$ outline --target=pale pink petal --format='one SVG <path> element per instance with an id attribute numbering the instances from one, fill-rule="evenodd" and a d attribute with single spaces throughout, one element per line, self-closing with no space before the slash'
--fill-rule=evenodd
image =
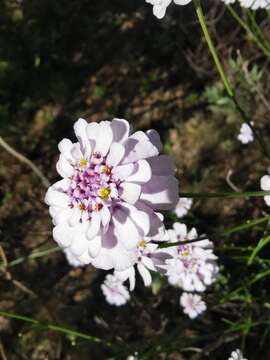
<path id="1" fill-rule="evenodd" d="M 68 139 L 64 138 L 63 140 L 59 142 L 58 147 L 59 150 L 64 156 L 67 160 L 72 162 L 73 160 L 71 154 L 71 149 L 73 145 L 73 143 Z"/>
<path id="2" fill-rule="evenodd" d="M 81 255 L 87 250 L 88 242 L 83 234 L 78 234 L 72 243 L 69 249 L 75 256 L 79 256 Z"/>
<path id="3" fill-rule="evenodd" d="M 141 186 L 138 184 L 136 184 L 128 182 L 123 182 L 120 187 L 121 190 L 120 195 L 121 199 L 122 199 L 130 204 L 135 204 L 139 198 L 141 193 Z"/>
<path id="4" fill-rule="evenodd" d="M 106 164 L 111 167 L 114 166 L 118 165 L 122 159 L 124 155 L 125 151 L 124 146 L 119 143 L 112 143 L 109 153 L 106 160 Z"/>
<path id="5" fill-rule="evenodd" d="M 73 168 L 63 154 L 61 154 L 57 163 L 56 162 L 56 167 L 58 174 L 64 178 L 73 176 L 74 170 Z"/>
<path id="6" fill-rule="evenodd" d="M 159 155 L 161 156 L 154 157 L 147 159 L 147 160 L 151 167 L 152 174 L 155 175 L 162 175 L 166 176 L 170 175 L 174 175 L 175 171 L 175 166 L 173 161 L 171 157 L 166 155 Z"/>
<path id="7" fill-rule="evenodd" d="M 89 240 L 93 239 L 97 234 L 100 229 L 100 225 L 101 219 L 99 213 L 96 211 L 95 210 L 92 214 L 91 220 L 87 230 L 87 234 L 86 235 Z"/>
<path id="8" fill-rule="evenodd" d="M 113 174 L 115 178 L 119 179 L 123 179 L 124 180 L 128 177 L 134 172 L 135 166 L 134 164 L 130 163 L 131 164 L 120 165 L 113 168 L 112 173 Z"/>
<path id="9" fill-rule="evenodd" d="M 113 133 L 109 121 L 101 121 L 99 125 L 99 135 L 96 141 L 95 152 L 98 153 L 102 154 L 103 156 L 107 155 L 111 145 L 113 137 Z"/>
<path id="10" fill-rule="evenodd" d="M 141 199 L 147 203 L 154 209 L 166 210 L 171 209 L 175 207 L 179 197 L 176 196 L 178 188 L 178 181 L 172 176 L 164 177 L 166 176 L 159 176 L 153 175 L 151 179 L 148 183 L 142 185 L 142 190 Z"/>
<path id="11" fill-rule="evenodd" d="M 161 152 L 163 147 L 161 142 L 160 137 L 157 131 L 153 129 L 151 129 L 146 132 L 146 133 L 150 141 L 158 150 L 158 152 Z"/>
<path id="12" fill-rule="evenodd" d="M 150 286 L 152 282 L 152 278 L 150 273 L 148 269 L 143 265 L 139 263 L 137 265 L 138 271 L 140 274 L 143 280 L 145 286 Z"/>
<path id="13" fill-rule="evenodd" d="M 148 182 L 151 178 L 152 173 L 151 172 L 151 168 L 147 161 L 145 160 L 139 160 L 135 165 L 133 173 L 125 179 L 128 182 L 144 183 Z"/>
<path id="14" fill-rule="evenodd" d="M 53 237 L 56 242 L 61 246 L 63 247 L 67 247 L 72 243 L 73 239 L 73 233 L 71 228 L 66 224 L 60 224 L 56 226 L 55 226 L 53 230 Z"/>
<path id="15" fill-rule="evenodd" d="M 82 152 L 85 157 L 89 157 L 91 153 L 91 145 L 89 141 L 88 142 L 87 132 L 87 128 L 88 124 L 87 121 L 81 118 L 77 120 L 74 125 L 74 130 L 75 134 L 78 139 L 81 146 Z"/>
<path id="16" fill-rule="evenodd" d="M 50 187 L 47 192 L 45 196 L 45 200 L 46 204 L 53 206 L 57 206 L 61 207 L 64 206 L 68 206 L 69 202 L 70 201 L 68 196 L 64 193 L 53 189 L 53 187 Z"/>
<path id="17" fill-rule="evenodd" d="M 111 123 L 111 127 L 113 132 L 113 141 L 116 142 L 121 143 L 125 140 L 126 140 L 129 134 L 130 128 L 129 124 L 126 120 L 122 119 L 114 118 Z"/>
<path id="18" fill-rule="evenodd" d="M 97 236 L 92 240 L 88 242 L 88 251 L 89 253 L 92 258 L 96 258 L 97 257 L 101 250 L 101 238 Z"/>

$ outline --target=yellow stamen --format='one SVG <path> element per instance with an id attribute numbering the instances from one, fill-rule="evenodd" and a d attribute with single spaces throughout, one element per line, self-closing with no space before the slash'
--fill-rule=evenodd
<path id="1" fill-rule="evenodd" d="M 144 249 L 146 246 L 146 241 L 142 239 L 139 244 L 140 247 Z"/>
<path id="2" fill-rule="evenodd" d="M 80 167 L 86 167 L 88 164 L 88 160 L 84 159 L 86 158 L 81 158 L 79 162 Z"/>
<path id="3" fill-rule="evenodd" d="M 106 175 L 110 176 L 111 174 L 111 168 L 109 166 L 105 165 L 103 169 L 103 171 Z"/>
<path id="4" fill-rule="evenodd" d="M 111 191 L 112 190 L 108 187 L 105 187 L 101 189 L 98 192 L 98 194 L 102 199 L 107 200 L 110 195 Z"/>

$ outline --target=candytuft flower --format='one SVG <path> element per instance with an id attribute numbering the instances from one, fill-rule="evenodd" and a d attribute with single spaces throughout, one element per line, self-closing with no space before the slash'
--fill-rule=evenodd
<path id="1" fill-rule="evenodd" d="M 230 356 L 228 360 L 246 360 L 248 359 L 244 358 L 242 352 L 238 349 L 237 349 L 233 351 Z"/>
<path id="2" fill-rule="evenodd" d="M 150 286 L 152 282 L 151 272 L 159 272 L 163 273 L 165 272 L 163 268 L 167 259 L 172 257 L 166 252 L 158 249 L 158 244 L 151 242 L 152 240 L 159 241 L 163 241 L 168 240 L 167 235 L 165 231 L 161 231 L 156 237 L 146 237 L 141 240 L 137 248 L 137 252 L 136 267 L 135 265 L 121 272 L 115 271 L 115 276 L 123 282 L 129 279 L 130 291 L 134 290 L 136 281 L 136 274 L 135 267 L 141 276 L 145 286 Z"/>
<path id="3" fill-rule="evenodd" d="M 192 1 L 190 0 L 146 0 L 146 2 L 151 4 L 152 6 L 153 4 L 153 14 L 159 19 L 163 18 L 165 16 L 167 7 L 173 2 L 178 5 L 185 5 Z"/>
<path id="4" fill-rule="evenodd" d="M 80 267 L 85 265 L 78 257 L 74 256 L 72 252 L 71 252 L 69 248 L 65 248 L 64 251 L 66 258 L 69 264 L 70 265 L 74 267 Z"/>
<path id="5" fill-rule="evenodd" d="M 176 217 L 180 218 L 184 217 L 187 214 L 191 207 L 193 203 L 193 200 L 190 198 L 180 198 L 174 210 L 174 213 L 178 216 Z"/>
<path id="6" fill-rule="evenodd" d="M 109 274 L 108 274 L 105 279 L 104 283 L 101 285 L 101 289 L 104 295 L 107 302 L 111 305 L 120 306 L 124 305 L 129 301 L 130 297 L 129 293 L 127 289 L 123 283 L 113 275 Z"/>
<path id="7" fill-rule="evenodd" d="M 240 142 L 244 144 L 247 144 L 253 141 L 254 139 L 253 131 L 252 130 L 248 124 L 244 123 L 241 125 L 240 132 L 237 137 Z"/>
<path id="8" fill-rule="evenodd" d="M 210 285 L 215 281 L 218 271 L 218 267 L 216 261 L 217 257 L 213 254 L 213 243 L 206 239 L 189 244 L 185 244 L 171 247 L 167 250 L 172 257 L 172 259 L 166 260 L 166 274 L 170 284 L 181 288 L 185 291 L 196 291 L 201 292 L 205 291 L 206 287 Z M 168 232 L 171 242 L 179 242 L 198 238 L 197 230 L 193 227 L 190 232 L 187 232 L 187 228 L 185 224 L 175 223 L 172 230 L 168 230 Z"/>
<path id="9" fill-rule="evenodd" d="M 48 189 L 45 199 L 55 226 L 53 230 L 53 236 L 55 240 L 61 247 L 66 249 L 83 264 L 91 264 L 96 267 L 107 270 L 112 268 L 122 271 L 134 265 L 137 258 L 137 247 L 140 241 L 148 235 L 155 236 L 164 225 L 155 210 L 164 210 L 174 208 L 178 199 L 178 183 L 174 176 L 174 164 L 168 156 L 158 154 L 163 148 L 158 134 L 154 129 L 146 132 L 138 131 L 131 135 L 129 124 L 125 119 L 115 119 L 98 123 L 88 123 L 80 118 L 74 125 L 74 129 L 78 142 L 73 143 L 66 138 L 59 143 L 60 156 L 56 166 L 58 173 L 64 178 L 57 182 Z"/>
<path id="10" fill-rule="evenodd" d="M 180 298 L 180 304 L 183 308 L 183 312 L 187 315 L 192 319 L 196 318 L 199 315 L 205 311 L 207 307 L 205 303 L 199 295 L 195 294 L 187 293 L 183 293 Z"/>

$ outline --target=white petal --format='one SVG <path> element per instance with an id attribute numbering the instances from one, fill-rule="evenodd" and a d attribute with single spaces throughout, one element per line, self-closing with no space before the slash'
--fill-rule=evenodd
<path id="1" fill-rule="evenodd" d="M 99 135 L 96 141 L 95 152 L 102 154 L 103 156 L 107 155 L 108 152 L 112 142 L 113 137 L 113 133 L 110 124 L 110 122 L 106 121 L 102 121 L 99 125 Z"/>
<path id="2" fill-rule="evenodd" d="M 96 257 L 97 257 L 100 252 L 101 248 L 101 238 L 97 236 L 92 240 L 88 242 L 88 251 L 91 257 L 95 258 Z"/>
<path id="3" fill-rule="evenodd" d="M 74 129 L 76 136 L 78 139 L 80 143 L 83 154 L 85 157 L 89 157 L 91 153 L 91 145 L 89 141 L 88 142 L 87 132 L 87 128 L 88 124 L 87 121 L 81 118 L 77 120 L 74 125 Z"/>
<path id="4" fill-rule="evenodd" d="M 126 203 L 127 204 L 122 204 L 122 207 L 128 209 L 129 215 L 129 216 L 132 220 L 142 232 L 140 235 L 142 236 L 146 236 L 149 233 L 150 229 L 150 217 L 148 213 L 147 212 L 138 210 L 135 206 L 131 205 Z"/>
<path id="5" fill-rule="evenodd" d="M 73 143 L 68 139 L 64 138 L 63 140 L 59 142 L 58 146 L 59 150 L 64 156 L 67 160 L 72 161 L 72 157 L 70 152 L 73 145 Z"/>
<path id="6" fill-rule="evenodd" d="M 64 193 L 60 191 L 56 190 L 52 187 L 50 187 L 47 192 L 45 196 L 45 201 L 47 205 L 63 207 L 64 206 L 68 206 L 68 205 L 70 201 L 69 196 Z"/>
<path id="7" fill-rule="evenodd" d="M 79 256 L 83 254 L 87 249 L 88 242 L 85 237 L 85 236 L 81 234 L 82 235 L 77 235 L 73 242 L 72 243 L 70 250 L 75 256 Z"/>
<path id="8" fill-rule="evenodd" d="M 103 227 L 106 227 L 109 223 L 111 218 L 111 214 L 107 206 L 105 204 L 102 209 L 99 212 L 101 220 Z"/>
<path id="9" fill-rule="evenodd" d="M 152 278 L 150 273 L 148 269 L 144 266 L 142 264 L 138 263 L 137 266 L 139 272 L 143 280 L 145 286 L 150 286 L 152 282 Z"/>
<path id="10" fill-rule="evenodd" d="M 173 161 L 171 157 L 166 155 L 159 155 L 161 156 L 157 156 L 147 159 L 147 160 L 151 167 L 152 174 L 155 175 L 163 175 L 167 176 L 170 175 L 174 175 L 175 171 L 175 166 Z"/>
<path id="11" fill-rule="evenodd" d="M 262 190 L 267 191 L 269 191 L 270 189 L 270 176 L 268 175 L 264 175 L 261 179 L 260 181 Z"/>
<path id="12" fill-rule="evenodd" d="M 110 270 L 112 267 L 113 269 L 113 263 L 110 254 L 110 249 L 109 251 L 106 249 L 101 248 L 101 250 L 97 257 L 95 257 L 92 261 L 92 265 L 97 268 L 105 270 Z"/>
<path id="13" fill-rule="evenodd" d="M 140 236 L 138 232 L 138 228 L 130 218 L 128 213 L 123 207 L 114 211 L 113 221 L 115 226 L 115 233 L 119 239 L 126 249 L 130 249 L 135 248 L 138 244 L 140 240 Z"/>
<path id="14" fill-rule="evenodd" d="M 81 216 L 81 211 L 78 206 L 74 206 L 72 209 L 72 213 L 68 221 L 69 225 L 73 227 L 79 224 L 79 223 Z"/>
<path id="15" fill-rule="evenodd" d="M 135 165 L 134 172 L 129 176 L 125 179 L 128 182 L 144 183 L 148 182 L 151 178 L 151 168 L 149 164 L 146 160 L 139 160 Z"/>
<path id="16" fill-rule="evenodd" d="M 116 167 L 112 170 L 112 174 L 113 174 L 115 178 L 119 179 L 123 179 L 123 180 L 130 176 L 134 171 L 135 165 L 131 163 L 129 164 L 121 165 Z"/>
<path id="17" fill-rule="evenodd" d="M 97 211 L 93 211 L 95 212 L 92 212 L 91 220 L 87 231 L 86 235 L 89 240 L 93 239 L 97 234 L 100 228 L 100 223 L 101 221 L 99 213 Z"/>
<path id="18" fill-rule="evenodd" d="M 113 141 L 119 143 L 120 143 L 127 139 L 127 138 L 129 134 L 130 128 L 129 124 L 126 120 L 122 119 L 114 118 L 111 123 L 111 127 L 113 132 Z"/>
<path id="19" fill-rule="evenodd" d="M 73 176 L 74 170 L 72 166 L 68 161 L 63 154 L 60 154 L 60 156 L 58 162 L 56 163 L 56 167 L 58 174 L 64 178 Z"/>
<path id="20" fill-rule="evenodd" d="M 106 160 L 106 164 L 109 166 L 115 166 L 119 164 L 123 157 L 125 153 L 125 148 L 119 143 L 112 143 L 109 153 Z"/>
<path id="21" fill-rule="evenodd" d="M 158 150 L 158 152 L 161 152 L 163 147 L 161 142 L 159 134 L 156 130 L 151 129 L 146 132 L 146 133 L 150 141 Z M 188 0 L 190 1 L 192 0 Z"/>
<path id="22" fill-rule="evenodd" d="M 71 243 L 73 240 L 73 233 L 71 228 L 65 224 L 61 224 L 54 227 L 53 232 L 53 237 L 56 242 L 61 246 L 64 247 L 68 247 Z"/>
<path id="23" fill-rule="evenodd" d="M 126 182 L 125 182 L 120 185 L 121 193 L 120 197 L 125 201 L 131 204 L 135 204 L 139 198 L 141 193 L 141 186 L 137 184 Z"/>

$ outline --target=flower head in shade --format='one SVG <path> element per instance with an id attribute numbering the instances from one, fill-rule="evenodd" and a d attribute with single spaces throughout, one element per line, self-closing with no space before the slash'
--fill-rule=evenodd
<path id="1" fill-rule="evenodd" d="M 270 175 L 265 175 L 261 178 L 260 183 L 261 189 L 264 191 L 270 191 Z M 270 195 L 266 195 L 268 196 L 264 196 L 264 199 L 267 205 L 270 206 Z"/>
<path id="2" fill-rule="evenodd" d="M 130 297 L 129 291 L 123 283 L 113 275 L 109 274 L 108 274 L 105 279 L 104 283 L 101 285 L 101 289 L 104 295 L 107 302 L 111 305 L 120 306 L 124 305 L 129 301 Z"/>
<path id="3" fill-rule="evenodd" d="M 195 294 L 187 293 L 183 293 L 180 298 L 180 304 L 183 308 L 183 312 L 187 315 L 192 319 L 196 318 L 199 315 L 205 311 L 207 307 L 205 303 L 199 295 Z"/>
<path id="4" fill-rule="evenodd" d="M 138 131 L 131 135 L 129 124 L 125 119 L 115 119 L 98 123 L 88 123 L 80 118 L 74 125 L 74 129 L 78 142 L 73 143 L 66 138 L 59 143 L 60 156 L 56 166 L 58 172 L 63 178 L 48 189 L 45 200 L 48 205 L 55 226 L 53 230 L 53 236 L 55 240 L 61 247 L 66 248 L 81 262 L 85 264 L 91 263 L 95 267 L 107 270 L 113 268 L 120 271 L 132 267 L 137 258 L 137 247 L 140 241 L 149 234 L 156 235 L 164 225 L 155 211 L 174 208 L 178 199 L 178 183 L 174 176 L 174 164 L 168 156 L 158 154 L 162 148 L 158 133 L 152 129 L 146 132 Z"/>
<path id="5" fill-rule="evenodd" d="M 228 360 L 246 360 L 248 359 L 244 358 L 242 352 L 238 349 L 237 349 L 233 351 L 230 356 Z"/>
<path id="6" fill-rule="evenodd" d="M 244 123 L 243 123 L 240 129 L 240 132 L 237 137 L 240 142 L 244 144 L 247 144 L 253 141 L 254 139 L 253 131 L 252 130 L 248 124 Z"/>
<path id="7" fill-rule="evenodd" d="M 200 292 L 205 291 L 207 285 L 211 285 L 214 281 L 218 272 L 218 267 L 216 261 L 217 258 L 214 254 L 212 249 L 213 245 L 211 241 L 205 239 L 193 243 L 180 245 L 171 247 L 167 250 L 172 257 L 172 259 L 166 260 L 166 273 L 169 283 L 173 285 L 181 288 L 185 291 L 196 291 Z M 195 239 L 198 237 L 195 227 L 188 233 L 186 225 L 179 223 L 175 223 L 172 230 L 168 230 L 168 232 L 171 242 L 178 242 Z"/>
<path id="8" fill-rule="evenodd" d="M 141 277 L 145 286 L 151 286 L 152 280 L 151 271 L 164 273 L 165 272 L 163 268 L 167 259 L 172 257 L 166 252 L 158 249 L 158 244 L 151 242 L 154 241 L 164 241 L 168 239 L 165 232 L 161 231 L 159 235 L 155 237 L 146 237 L 141 240 L 137 248 L 137 257 L 135 265 L 121 272 L 117 271 L 114 273 L 117 278 L 123 282 L 129 279 L 130 291 L 134 290 L 136 281 L 136 267 Z"/>
<path id="9" fill-rule="evenodd" d="M 153 4 L 153 14 L 159 19 L 163 18 L 165 16 L 167 7 L 173 2 L 178 5 L 185 5 L 192 1 L 190 0 L 146 0 L 146 2 L 151 4 L 152 6 Z"/>
<path id="10" fill-rule="evenodd" d="M 190 198 L 180 198 L 174 210 L 174 213 L 178 216 L 176 217 L 180 218 L 184 217 L 187 214 L 191 207 L 193 203 L 193 200 Z"/>

